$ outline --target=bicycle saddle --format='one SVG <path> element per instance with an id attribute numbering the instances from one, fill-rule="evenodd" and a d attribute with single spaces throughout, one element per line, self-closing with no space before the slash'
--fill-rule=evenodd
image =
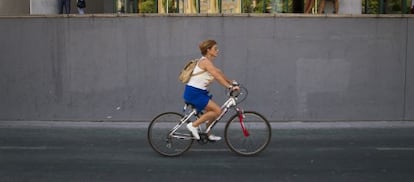
<path id="1" fill-rule="evenodd" d="M 183 108 L 183 112 L 185 112 L 187 109 L 187 107 L 190 107 L 191 110 L 196 110 L 196 114 L 194 114 L 198 117 L 202 115 L 203 113 L 204 115 L 204 111 L 200 111 L 200 113 L 193 104 L 187 102 L 183 102 L 185 103 Z"/>

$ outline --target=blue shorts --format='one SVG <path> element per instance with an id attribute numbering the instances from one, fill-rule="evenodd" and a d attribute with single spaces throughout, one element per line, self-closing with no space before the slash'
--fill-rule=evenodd
<path id="1" fill-rule="evenodd" d="M 184 92 L 183 97 L 186 103 L 193 105 L 197 110 L 197 112 L 200 112 L 204 110 L 207 105 L 209 101 L 212 97 L 207 90 L 204 90 L 200 89 L 190 86 L 186 85 Z"/>

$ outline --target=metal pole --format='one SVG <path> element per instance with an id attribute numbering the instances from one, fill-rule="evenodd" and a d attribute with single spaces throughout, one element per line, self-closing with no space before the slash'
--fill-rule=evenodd
<path id="1" fill-rule="evenodd" d="M 200 0 L 197 0 L 196 3 L 198 13 L 202 13 L 199 11 L 201 11 L 200 4 Z"/>
<path id="2" fill-rule="evenodd" d="M 285 13 L 287 13 L 289 12 L 289 0 L 285 0 L 284 5 L 284 7 L 285 11 L 284 9 Z"/>
<path id="3" fill-rule="evenodd" d="M 402 0 L 402 11 L 401 12 L 402 14 L 406 14 L 407 12 L 407 0 Z"/>
<path id="4" fill-rule="evenodd" d="M 218 0 L 219 5 L 218 3 L 219 8 L 219 12 L 221 15 L 222 11 L 222 0 Z"/>
<path id="5" fill-rule="evenodd" d="M 384 9 L 384 0 L 379 0 L 380 5 L 379 3 L 379 9 L 378 14 L 383 14 L 385 12 Z"/>
<path id="6" fill-rule="evenodd" d="M 158 0 L 156 0 L 155 3 L 155 8 L 157 15 L 159 13 L 158 8 Z"/>
<path id="7" fill-rule="evenodd" d="M 133 10 L 134 13 L 138 13 L 138 0 L 134 0 L 134 4 L 133 7 L 134 5 Z"/>
<path id="8" fill-rule="evenodd" d="M 180 13 L 180 1 L 178 0 L 176 0 L 176 6 L 177 4 L 176 11 L 178 13 Z"/>

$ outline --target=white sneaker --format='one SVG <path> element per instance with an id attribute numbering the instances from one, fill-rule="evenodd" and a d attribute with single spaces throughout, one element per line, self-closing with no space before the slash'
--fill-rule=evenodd
<path id="1" fill-rule="evenodd" d="M 199 134 L 198 133 L 198 129 L 191 124 L 193 123 L 188 123 L 187 125 L 187 129 L 191 132 L 195 139 L 199 140 L 200 138 Z"/>
<path id="2" fill-rule="evenodd" d="M 221 140 L 221 137 L 220 136 L 216 136 L 212 134 L 211 133 L 208 137 L 208 139 L 213 141 L 217 141 Z"/>

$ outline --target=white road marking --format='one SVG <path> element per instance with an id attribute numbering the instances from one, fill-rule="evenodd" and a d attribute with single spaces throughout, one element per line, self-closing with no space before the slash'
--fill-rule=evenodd
<path id="1" fill-rule="evenodd" d="M 0 146 L 0 150 L 53 150 L 64 149 L 64 147 L 58 147 L 42 146 Z"/>
<path id="2" fill-rule="evenodd" d="M 414 151 L 414 147 L 377 147 L 376 150 L 383 151 Z"/>
<path id="3" fill-rule="evenodd" d="M 190 151 L 199 152 L 227 152 L 231 150 L 227 149 L 190 149 Z"/>

